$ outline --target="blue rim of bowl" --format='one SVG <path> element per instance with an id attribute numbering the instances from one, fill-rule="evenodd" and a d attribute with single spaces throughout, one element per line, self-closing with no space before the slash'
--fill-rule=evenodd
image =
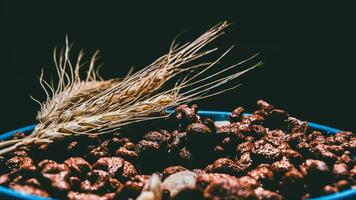
<path id="1" fill-rule="evenodd" d="M 27 200 L 55 200 L 52 198 L 45 198 L 37 196 L 26 194 L 10 189 L 6 187 L 0 186 L 0 197 L 4 197 L 12 199 Z M 344 191 L 325 196 L 309 199 L 312 200 L 347 200 L 356 199 L 356 189 L 349 189 Z M 217 111 L 206 111 L 202 110 L 197 113 L 203 116 L 211 118 L 215 120 L 227 120 L 231 112 Z M 316 123 L 308 122 L 309 126 L 314 129 L 323 131 L 329 134 L 334 134 L 342 130 L 337 129 L 327 126 L 321 125 Z M 8 138 L 17 132 L 28 132 L 34 129 L 36 125 L 30 125 L 25 127 L 10 131 L 0 135 L 0 140 Z M 250 115 L 249 113 L 244 115 Z"/>

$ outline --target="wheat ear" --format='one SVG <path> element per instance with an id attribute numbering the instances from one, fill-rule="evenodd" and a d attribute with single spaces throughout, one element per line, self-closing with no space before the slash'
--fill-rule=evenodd
<path id="1" fill-rule="evenodd" d="M 108 133 L 137 122 L 167 117 L 159 114 L 167 109 L 175 106 L 221 93 L 239 86 L 221 87 L 246 72 L 262 64 L 259 62 L 246 70 L 235 72 L 234 69 L 246 62 L 252 60 L 256 55 L 208 76 L 207 73 L 213 67 L 230 51 L 232 47 L 223 53 L 219 58 L 212 62 L 194 64 L 194 61 L 217 50 L 217 48 L 203 50 L 201 49 L 223 34 L 225 29 L 230 25 L 226 22 L 222 22 L 209 30 L 192 42 L 179 45 L 173 42 L 168 53 L 158 59 L 150 65 L 116 82 L 96 80 L 97 75 L 92 73 L 95 69 L 94 62 L 89 65 L 88 76 L 84 81 L 79 78 L 79 67 L 72 67 L 68 58 L 69 47 L 67 41 L 66 53 L 64 53 L 64 61 L 67 65 L 58 65 L 57 69 L 60 80 L 57 89 L 53 92 L 53 96 L 44 103 L 39 114 L 39 123 L 31 134 L 23 139 L 0 142 L 0 155 L 19 148 L 27 148 L 34 144 L 49 143 L 67 138 L 84 134 L 101 134 Z M 168 81 L 180 74 L 184 75 L 174 86 L 169 86 Z M 80 97 L 79 103 L 73 101 Z M 88 90 L 90 95 L 77 95 L 79 94 L 88 94 Z"/>

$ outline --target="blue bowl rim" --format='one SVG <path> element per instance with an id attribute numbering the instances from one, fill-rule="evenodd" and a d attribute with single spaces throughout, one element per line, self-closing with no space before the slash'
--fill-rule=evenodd
<path id="1" fill-rule="evenodd" d="M 49 199 L 55 200 L 52 198 L 45 198 L 37 196 L 26 194 L 10 189 L 6 187 L 0 186 L 0 196 L 5 196 L 9 198 L 25 200 L 51 200 Z M 311 199 L 309 200 L 343 200 L 356 198 L 356 189 L 349 189 L 344 191 L 325 196 L 323 196 Z M 203 116 L 209 117 L 222 118 L 219 120 L 225 119 L 225 121 L 230 114 L 230 112 L 220 111 L 210 111 L 202 110 L 197 113 Z M 307 122 L 311 128 L 323 131 L 329 134 L 334 134 L 341 131 L 341 130 L 311 122 Z M 0 135 L 0 140 L 7 138 L 11 136 L 17 132 L 25 132 L 32 131 L 36 125 L 34 124 L 4 133 Z M 250 114 L 245 114 L 248 115 Z"/>

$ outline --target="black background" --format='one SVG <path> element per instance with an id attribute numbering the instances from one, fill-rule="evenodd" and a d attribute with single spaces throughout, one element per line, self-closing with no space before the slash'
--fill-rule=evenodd
<path id="1" fill-rule="evenodd" d="M 244 4 L 233 1 L 216 1 L 212 3 L 205 1 L 186 2 L 182 1 L 151 2 L 145 1 L 116 2 L 92 1 L 58 1 L 54 3 L 50 1 L 1 1 L 0 82 L 1 89 L 0 104 L 0 132 L 34 123 L 38 105 L 29 98 L 30 94 L 41 99 L 45 97 L 39 86 L 37 78 L 42 67 L 49 74 L 53 74 L 52 49 L 56 46 L 63 46 L 66 33 L 77 49 L 84 48 L 91 54 L 97 49 L 101 49 L 101 61 L 105 64 L 101 74 L 106 78 L 124 75 L 130 67 L 134 66 L 138 69 L 149 64 L 168 50 L 170 42 L 177 34 L 186 29 L 183 39 L 193 39 L 210 27 L 223 20 L 235 23 L 217 45 L 225 49 L 236 43 L 236 47 L 223 62 L 230 63 L 239 61 L 257 52 L 262 55 L 258 58 L 264 62 L 264 66 L 246 75 L 239 81 L 244 84 L 241 88 L 217 97 L 202 101 L 200 109 L 229 110 L 240 104 L 250 109 L 254 107 L 256 99 L 265 99 L 276 106 L 287 109 L 294 116 L 347 130 L 356 130 L 354 115 L 356 108 L 354 71 L 355 63 L 355 23 L 356 15 L 351 5 L 341 4 L 334 5 L 321 2 L 317 4 L 265 3 L 257 2 Z"/>

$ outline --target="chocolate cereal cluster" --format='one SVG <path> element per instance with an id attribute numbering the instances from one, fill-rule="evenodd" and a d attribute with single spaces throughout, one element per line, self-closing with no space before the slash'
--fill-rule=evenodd
<path id="1" fill-rule="evenodd" d="M 136 199 L 153 173 L 158 174 L 162 182 L 162 199 L 209 199 L 213 200 L 224 199 L 304 199 L 339 192 L 356 186 L 356 169 L 355 164 L 356 138 L 353 132 L 340 132 L 334 135 L 329 135 L 309 128 L 308 123 L 290 116 L 286 111 L 276 108 L 261 99 L 257 104 L 257 110 L 250 115 L 243 115 L 244 108 L 239 107 L 232 111 L 228 122 L 215 122 L 211 119 L 202 117 L 197 114 L 197 106 L 180 105 L 168 119 L 147 122 L 109 134 L 83 136 L 52 144 L 42 144 L 31 150 L 19 150 L 0 157 L 0 185 L 25 193 L 47 197 L 75 200 L 89 200 Z M 13 139 L 25 137 L 24 133 L 19 132 L 14 135 Z"/>

